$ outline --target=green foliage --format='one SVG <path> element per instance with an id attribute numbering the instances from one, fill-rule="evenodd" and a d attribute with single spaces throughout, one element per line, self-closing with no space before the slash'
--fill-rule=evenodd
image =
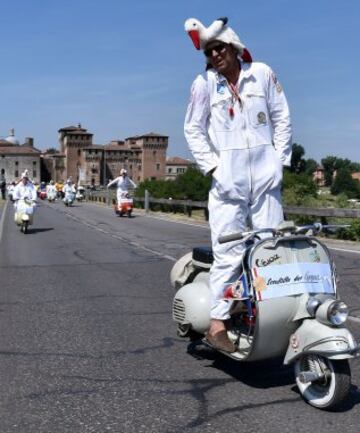
<path id="1" fill-rule="evenodd" d="M 59 150 L 55 148 L 51 147 L 47 149 L 46 148 L 45 153 L 51 154 L 55 154 L 59 153 Z"/>
<path id="2" fill-rule="evenodd" d="M 291 162 L 290 171 L 294 173 L 300 173 L 305 171 L 306 163 L 303 157 L 305 155 L 305 151 L 303 147 L 301 145 L 294 143 L 292 146 L 292 155 Z"/>
<path id="3" fill-rule="evenodd" d="M 336 196 L 336 207 L 341 208 L 345 208 L 349 207 L 348 198 L 348 197 L 345 193 L 341 193 Z"/>
<path id="4" fill-rule="evenodd" d="M 298 174 L 285 170 L 283 180 L 283 193 L 284 203 L 287 205 L 299 206 L 303 205 L 307 205 L 307 202 L 313 198 L 317 198 L 317 187 L 311 176 L 309 176 L 304 173 Z"/>
<path id="5" fill-rule="evenodd" d="M 360 163 L 353 162 L 348 159 L 344 159 L 333 156 L 328 156 L 321 160 L 322 165 L 324 169 L 325 183 L 326 186 L 331 186 L 334 180 L 334 175 L 335 171 L 342 169 L 346 169 L 348 172 L 352 173 L 360 171 Z"/>
<path id="6" fill-rule="evenodd" d="M 318 162 L 313 159 L 307 159 L 305 162 L 305 173 L 310 176 L 312 176 L 318 166 Z"/>
<path id="7" fill-rule="evenodd" d="M 200 201 L 207 200 L 209 191 L 211 186 L 211 176 L 204 176 L 197 168 L 189 167 L 186 172 L 180 175 L 175 181 L 179 194 L 176 198 L 181 198 Z M 182 194 L 182 197 L 178 196 Z"/>
<path id="8" fill-rule="evenodd" d="M 326 156 L 328 157 L 321 159 L 321 163 L 324 169 L 325 185 L 329 187 L 332 184 L 334 171 L 336 170 L 336 162 L 337 158 L 334 156 Z"/>
<path id="9" fill-rule="evenodd" d="M 174 180 L 147 180 L 139 184 L 136 192 L 136 196 L 144 198 L 145 190 L 148 190 L 152 198 L 162 198 L 183 199 L 187 199 L 195 201 L 206 201 L 208 197 L 208 193 L 211 185 L 211 176 L 205 176 L 196 168 L 191 167 L 186 170 L 186 172 L 180 175 Z"/>
<path id="10" fill-rule="evenodd" d="M 360 241 L 360 220 L 358 219 L 351 223 L 350 227 L 345 229 L 342 229 L 337 232 L 337 237 L 341 239 L 356 241 Z"/>
<path id="11" fill-rule="evenodd" d="M 348 168 L 344 167 L 338 170 L 335 178 L 332 184 L 331 189 L 331 193 L 335 195 L 342 193 L 347 195 L 347 197 L 351 199 L 354 198 L 360 198 L 360 182 L 357 180 L 352 178 L 351 174 Z"/>

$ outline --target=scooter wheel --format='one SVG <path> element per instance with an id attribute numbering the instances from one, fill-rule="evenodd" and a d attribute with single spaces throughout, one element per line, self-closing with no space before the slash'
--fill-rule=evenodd
<path id="1" fill-rule="evenodd" d="M 295 376 L 297 385 L 303 399 L 312 406 L 322 410 L 335 411 L 339 409 L 345 402 L 349 394 L 351 383 L 351 373 L 349 363 L 347 359 L 341 360 L 331 360 L 319 355 L 307 355 L 295 362 Z M 311 382 L 304 382 L 300 380 L 300 374 L 306 372 L 325 373 L 324 378 Z"/>

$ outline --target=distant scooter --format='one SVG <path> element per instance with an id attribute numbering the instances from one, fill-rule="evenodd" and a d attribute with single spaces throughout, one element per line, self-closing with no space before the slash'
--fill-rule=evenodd
<path id="1" fill-rule="evenodd" d="M 74 201 L 75 201 L 75 193 L 73 192 L 66 192 L 64 197 L 63 200 L 64 204 L 67 206 L 72 206 Z"/>
<path id="2" fill-rule="evenodd" d="M 118 203 L 114 202 L 114 210 L 117 215 L 121 217 L 125 215 L 126 215 L 130 218 L 132 216 L 133 206 L 133 200 L 127 192 L 126 194 L 125 194 L 121 197 L 119 202 Z"/>
<path id="3" fill-rule="evenodd" d="M 80 202 L 84 200 L 85 198 L 85 191 L 84 187 L 80 186 L 77 188 L 76 195 L 76 200 Z"/>
<path id="4" fill-rule="evenodd" d="M 33 224 L 33 216 L 34 212 L 35 204 L 34 202 L 26 198 L 22 199 L 16 200 L 16 210 L 14 218 L 16 223 L 20 228 L 21 232 L 25 234 L 28 232 L 28 227 Z"/>
<path id="5" fill-rule="evenodd" d="M 316 408 L 327 410 L 335 410 L 341 406 L 349 394 L 351 382 L 350 359 L 360 356 L 360 346 L 345 325 L 349 311 L 347 305 L 340 300 L 336 285 L 336 272 L 328 248 L 314 236 L 327 227 L 318 223 L 297 228 L 292 222 L 285 222 L 275 229 L 271 228 L 221 236 L 219 242 L 244 242 L 246 247 L 239 270 L 240 277 L 226 288 L 223 298 L 231 302 L 230 318 L 227 322 L 227 332 L 229 339 L 235 344 L 236 352 L 220 352 L 237 361 L 258 361 L 282 356 L 284 364 L 294 363 L 296 384 L 303 399 Z M 209 270 L 213 261 L 211 248 L 196 248 L 176 262 L 171 272 L 171 282 L 177 291 L 174 298 L 172 311 L 173 319 L 177 324 L 179 336 L 188 338 L 196 344 L 205 344 L 216 350 L 204 337 L 210 326 L 210 315 L 211 293 L 209 287 Z M 265 233 L 271 236 L 260 238 Z"/>
<path id="6" fill-rule="evenodd" d="M 49 202 L 51 202 L 55 201 L 55 200 L 57 196 L 57 192 L 55 188 L 53 189 L 49 189 L 47 193 L 47 198 Z"/>

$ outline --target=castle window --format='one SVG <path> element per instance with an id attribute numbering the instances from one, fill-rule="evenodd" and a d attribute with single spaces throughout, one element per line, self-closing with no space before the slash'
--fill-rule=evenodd
<path id="1" fill-rule="evenodd" d="M 33 166 L 36 166 L 36 161 L 33 161 Z"/>
<path id="2" fill-rule="evenodd" d="M 37 175 L 37 174 L 36 170 L 33 170 L 33 177 L 34 179 Z"/>
<path id="3" fill-rule="evenodd" d="M 81 154 L 81 150 L 79 148 L 77 154 L 78 152 L 78 156 L 82 155 Z"/>
<path id="4" fill-rule="evenodd" d="M 18 164 L 18 161 L 15 161 L 15 166 L 18 166 L 19 162 Z"/>
<path id="5" fill-rule="evenodd" d="M 19 171 L 17 170 L 15 170 L 14 175 L 16 178 L 19 176 Z"/>
<path id="6" fill-rule="evenodd" d="M 156 151 L 155 149 L 153 152 L 153 156 L 155 157 L 157 152 Z"/>
<path id="7" fill-rule="evenodd" d="M 156 166 L 156 170 L 159 171 L 160 171 L 160 163 L 157 163 Z"/>

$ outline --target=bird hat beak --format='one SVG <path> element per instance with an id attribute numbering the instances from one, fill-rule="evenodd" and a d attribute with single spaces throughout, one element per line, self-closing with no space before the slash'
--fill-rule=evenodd
<path id="1" fill-rule="evenodd" d="M 190 30 L 188 33 L 196 49 L 199 50 L 201 49 L 200 40 L 199 32 L 195 30 Z"/>

